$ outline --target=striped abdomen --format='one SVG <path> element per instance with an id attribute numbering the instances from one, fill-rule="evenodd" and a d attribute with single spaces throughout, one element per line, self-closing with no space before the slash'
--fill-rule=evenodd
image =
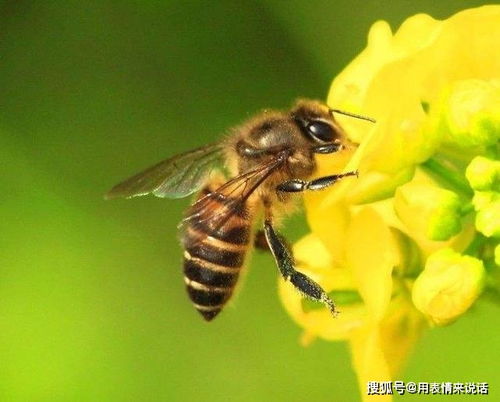
<path id="1" fill-rule="evenodd" d="M 190 219 L 185 227 L 182 240 L 184 248 L 184 277 L 188 293 L 195 307 L 207 321 L 212 320 L 221 310 L 231 297 L 244 262 L 250 239 L 251 225 L 249 210 L 246 205 L 231 212 L 227 219 L 220 222 L 212 218 L 223 210 L 228 208 L 227 203 L 232 199 L 228 196 L 220 197 L 210 197 L 210 190 L 206 188 L 201 192 L 200 197 L 206 197 L 202 210 L 196 211 L 196 204 L 188 213 L 198 212 L 196 218 Z"/>

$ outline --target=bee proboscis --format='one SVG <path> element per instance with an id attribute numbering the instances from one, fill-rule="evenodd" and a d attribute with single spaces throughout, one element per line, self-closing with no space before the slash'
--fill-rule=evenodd
<path id="1" fill-rule="evenodd" d="M 275 217 L 282 215 L 293 201 L 292 193 L 321 190 L 348 176 L 357 176 L 357 170 L 311 179 L 316 170 L 315 154 L 333 154 L 342 150 L 348 141 L 345 133 L 334 117 L 334 113 L 341 113 L 354 117 L 374 121 L 369 118 L 332 109 L 320 102 L 300 99 L 290 111 L 265 111 L 232 130 L 231 134 L 219 143 L 204 146 L 163 161 L 118 184 L 106 194 L 106 198 L 128 198 L 150 194 L 165 198 L 182 198 L 198 191 L 199 195 L 183 219 L 181 236 L 184 249 L 184 279 L 190 299 L 205 320 L 210 321 L 221 311 L 232 295 L 248 253 L 254 243 L 254 237 L 263 236 L 276 261 L 280 274 L 304 296 L 325 304 L 333 315 L 337 314 L 336 306 L 321 286 L 304 274 L 296 270 L 292 253 L 282 237 L 274 229 Z M 229 179 L 209 173 L 218 165 L 229 172 Z M 255 224 L 263 215 L 263 230 L 255 231 Z"/>

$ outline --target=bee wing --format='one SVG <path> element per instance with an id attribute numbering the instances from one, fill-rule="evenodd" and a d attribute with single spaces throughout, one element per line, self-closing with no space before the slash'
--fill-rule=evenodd
<path id="1" fill-rule="evenodd" d="M 272 159 L 259 165 L 255 168 L 239 175 L 231 179 L 216 189 L 201 198 L 193 205 L 189 211 L 189 215 L 182 221 L 181 226 L 187 225 L 191 223 L 203 223 L 214 230 L 220 229 L 230 218 L 236 214 L 241 214 L 245 209 L 245 202 L 264 181 L 273 173 L 284 164 L 286 160 L 287 152 L 283 151 Z"/>
<path id="2" fill-rule="evenodd" d="M 200 189 L 205 181 L 207 175 L 216 162 L 220 162 L 223 157 L 223 147 L 219 144 L 213 144 L 195 149 L 163 161 L 129 178 L 113 187 L 105 196 L 106 199 L 123 198 L 128 198 L 150 194 L 164 198 L 181 198 L 189 195 Z"/>

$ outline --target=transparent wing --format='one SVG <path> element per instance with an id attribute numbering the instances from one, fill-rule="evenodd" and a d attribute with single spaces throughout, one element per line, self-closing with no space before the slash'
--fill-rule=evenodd
<path id="1" fill-rule="evenodd" d="M 129 178 L 113 187 L 105 196 L 106 199 L 123 198 L 128 198 L 150 194 L 160 197 L 167 198 L 181 198 L 189 195 L 200 189 L 204 182 L 209 171 L 215 164 L 223 159 L 223 147 L 219 144 L 211 144 L 173 157 L 163 161 Z"/>
<path id="2" fill-rule="evenodd" d="M 181 226 L 185 226 L 191 223 L 202 223 L 214 230 L 218 230 L 233 216 L 237 214 L 241 214 L 245 212 L 245 204 L 248 199 L 262 183 L 282 166 L 286 160 L 287 152 L 282 152 L 272 159 L 259 165 L 255 168 L 231 179 L 219 187 L 215 190 L 210 192 L 198 200 L 190 209 L 186 218 L 182 221 Z"/>

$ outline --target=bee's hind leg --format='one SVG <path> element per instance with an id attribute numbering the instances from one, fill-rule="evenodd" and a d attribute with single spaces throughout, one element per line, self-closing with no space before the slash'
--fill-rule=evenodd
<path id="1" fill-rule="evenodd" d="M 280 235 L 276 233 L 272 225 L 272 219 L 269 213 L 264 222 L 264 233 L 269 247 L 275 259 L 279 270 L 285 281 L 289 281 L 300 293 L 309 298 L 322 303 L 326 305 L 333 315 L 336 316 L 338 312 L 334 303 L 320 285 L 304 274 L 295 269 L 295 264 L 292 253 L 285 243 Z"/>
<path id="2" fill-rule="evenodd" d="M 256 231 L 254 237 L 254 245 L 255 249 L 265 252 L 271 252 L 271 248 L 270 248 L 264 229 L 259 229 L 261 230 Z M 276 233 L 276 234 L 281 242 L 286 246 L 284 247 L 290 248 L 290 244 L 287 242 L 286 238 L 279 233 Z"/>
<path id="3" fill-rule="evenodd" d="M 254 245 L 255 249 L 257 249 L 261 251 L 269 252 L 271 251 L 269 247 L 269 245 L 266 238 L 264 230 L 259 230 L 255 232 L 254 239 Z"/>

